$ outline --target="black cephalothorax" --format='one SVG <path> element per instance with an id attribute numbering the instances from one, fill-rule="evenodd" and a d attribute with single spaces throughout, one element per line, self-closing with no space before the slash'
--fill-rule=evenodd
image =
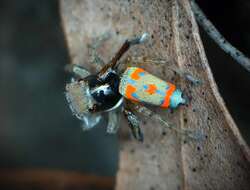
<path id="1" fill-rule="evenodd" d="M 94 112 L 105 111 L 109 110 L 116 106 L 122 98 L 122 97 L 119 92 L 119 76 L 113 71 L 108 73 L 105 77 L 99 78 L 95 75 L 91 75 L 84 79 L 89 83 L 90 94 L 94 99 L 96 102 L 92 111 L 91 109 L 90 112 Z"/>

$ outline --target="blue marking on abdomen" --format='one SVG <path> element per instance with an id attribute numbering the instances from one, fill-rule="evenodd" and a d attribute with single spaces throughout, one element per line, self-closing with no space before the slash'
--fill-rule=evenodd
<path id="1" fill-rule="evenodd" d="M 133 85 L 137 84 L 136 83 L 136 81 L 132 79 L 128 78 L 127 81 L 129 83 Z"/>
<path id="2" fill-rule="evenodd" d="M 164 96 L 166 95 L 166 93 L 160 90 L 156 90 L 156 93 L 161 95 Z"/>
<path id="3" fill-rule="evenodd" d="M 148 89 L 148 85 L 143 85 L 143 87 L 146 91 Z"/>
<path id="4" fill-rule="evenodd" d="M 139 74 L 139 76 L 144 76 L 145 74 L 145 72 L 141 72 L 137 74 Z"/>
<path id="5" fill-rule="evenodd" d="M 139 97 L 136 93 L 132 93 L 132 97 L 138 99 L 139 99 Z"/>

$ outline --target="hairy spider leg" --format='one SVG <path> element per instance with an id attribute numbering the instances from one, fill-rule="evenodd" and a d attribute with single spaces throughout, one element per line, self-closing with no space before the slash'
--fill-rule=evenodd
<path id="1" fill-rule="evenodd" d="M 117 132 L 120 126 L 121 112 L 121 111 L 123 107 L 122 104 L 121 106 L 115 109 L 108 112 L 108 118 L 107 133 L 112 134 L 118 133 Z"/>
<path id="2" fill-rule="evenodd" d="M 133 113 L 131 109 L 126 106 L 125 105 L 125 109 L 124 107 L 123 113 L 126 118 L 128 122 L 128 126 L 130 127 L 132 134 L 134 138 L 141 142 L 143 142 L 144 138 L 143 134 L 140 128 L 140 122 L 138 117 Z"/>
<path id="3" fill-rule="evenodd" d="M 109 32 L 107 32 L 96 38 L 94 38 L 92 43 L 87 45 L 88 49 L 88 51 L 90 58 L 90 62 L 91 64 L 95 69 L 97 71 L 101 70 L 105 63 L 99 55 L 97 51 L 97 50 L 106 40 L 110 39 L 111 35 Z"/>
<path id="4" fill-rule="evenodd" d="M 101 69 L 105 63 L 98 54 L 97 51 L 97 50 L 101 45 L 104 41 L 108 40 L 110 37 L 111 36 L 109 32 L 107 32 L 102 35 L 96 38 L 94 38 L 92 43 L 91 44 L 87 44 L 88 52 L 89 53 L 91 66 L 93 66 L 96 71 L 102 70 Z M 82 66 L 74 64 L 67 64 L 65 67 L 65 71 L 73 74 L 80 78 L 84 78 L 90 75 L 91 73 L 86 69 Z"/>
<path id="5" fill-rule="evenodd" d="M 158 120 L 162 125 L 164 127 L 169 128 L 175 131 L 180 134 L 185 135 L 185 136 L 194 140 L 198 140 L 199 141 L 204 139 L 204 136 L 201 131 L 196 131 L 185 129 L 180 129 L 173 125 L 169 123 L 165 120 L 158 114 L 149 109 L 144 106 L 136 104 L 137 105 L 134 105 L 135 110 L 139 113 L 143 114 L 143 115 L 152 119 Z"/>
<path id="6" fill-rule="evenodd" d="M 84 78 L 90 75 L 91 73 L 86 69 L 81 66 L 74 64 L 67 64 L 64 68 L 66 72 L 68 72 L 73 74 L 77 77 L 80 78 Z"/>

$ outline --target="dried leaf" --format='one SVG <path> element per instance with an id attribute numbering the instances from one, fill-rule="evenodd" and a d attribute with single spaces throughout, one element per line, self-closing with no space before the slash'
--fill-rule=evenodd
<path id="1" fill-rule="evenodd" d="M 123 41 L 128 37 L 146 32 L 150 33 L 152 38 L 148 44 L 138 46 L 127 53 L 131 56 L 140 56 L 157 57 L 168 60 L 168 65 L 159 66 L 145 65 L 145 69 L 163 79 L 177 83 L 191 99 L 190 104 L 177 110 L 172 113 L 168 110 L 158 111 L 165 119 L 179 127 L 203 132 L 205 139 L 201 141 L 187 140 L 183 137 L 170 130 L 164 130 L 160 124 L 154 121 L 147 120 L 142 124 L 145 135 L 145 140 L 143 144 L 127 139 L 122 139 L 122 146 L 116 188 L 117 190 L 140 189 L 248 189 L 250 185 L 250 153 L 226 107 L 219 93 L 208 64 L 195 20 L 188 0 L 150 1 L 141 0 L 133 1 L 115 0 L 111 1 L 93 0 L 61 0 L 61 14 L 72 62 L 84 64 L 88 62 L 87 43 L 91 43 L 92 39 L 108 32 L 112 36 L 99 50 L 105 61 L 110 60 Z M 168 68 L 172 66 L 177 67 L 182 71 L 202 80 L 202 85 L 195 86 L 176 76 Z"/>

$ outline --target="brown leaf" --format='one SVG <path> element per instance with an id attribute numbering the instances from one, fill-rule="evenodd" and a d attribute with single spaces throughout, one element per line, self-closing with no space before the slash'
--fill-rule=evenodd
<path id="1" fill-rule="evenodd" d="M 93 38 L 108 32 L 113 37 L 99 50 L 105 61 L 110 60 L 123 41 L 128 37 L 146 32 L 151 33 L 151 39 L 149 43 L 135 47 L 127 53 L 131 56 L 138 56 L 157 57 L 168 60 L 168 64 L 161 67 L 145 65 L 145 69 L 165 80 L 176 82 L 191 98 L 190 104 L 177 110 L 172 113 L 167 110 L 158 111 L 164 118 L 178 127 L 203 132 L 205 138 L 201 141 L 193 140 L 187 140 L 182 136 L 170 130 L 164 130 L 157 121 L 146 120 L 143 124 L 143 129 L 145 133 L 145 142 L 142 144 L 131 140 L 123 139 L 116 187 L 117 190 L 140 189 L 248 189 L 250 185 L 250 153 L 235 124 L 227 110 L 217 88 L 207 61 L 196 23 L 192 14 L 188 0 L 151 1 L 139 0 L 133 1 L 115 0 L 111 1 L 93 0 L 61 0 L 61 11 L 64 29 L 71 57 L 73 63 L 85 64 L 88 60 L 87 48 L 86 43 L 90 43 Z M 193 76 L 202 80 L 202 85 L 196 87 L 174 75 L 168 68 L 176 67 L 185 72 L 189 73 Z"/>

